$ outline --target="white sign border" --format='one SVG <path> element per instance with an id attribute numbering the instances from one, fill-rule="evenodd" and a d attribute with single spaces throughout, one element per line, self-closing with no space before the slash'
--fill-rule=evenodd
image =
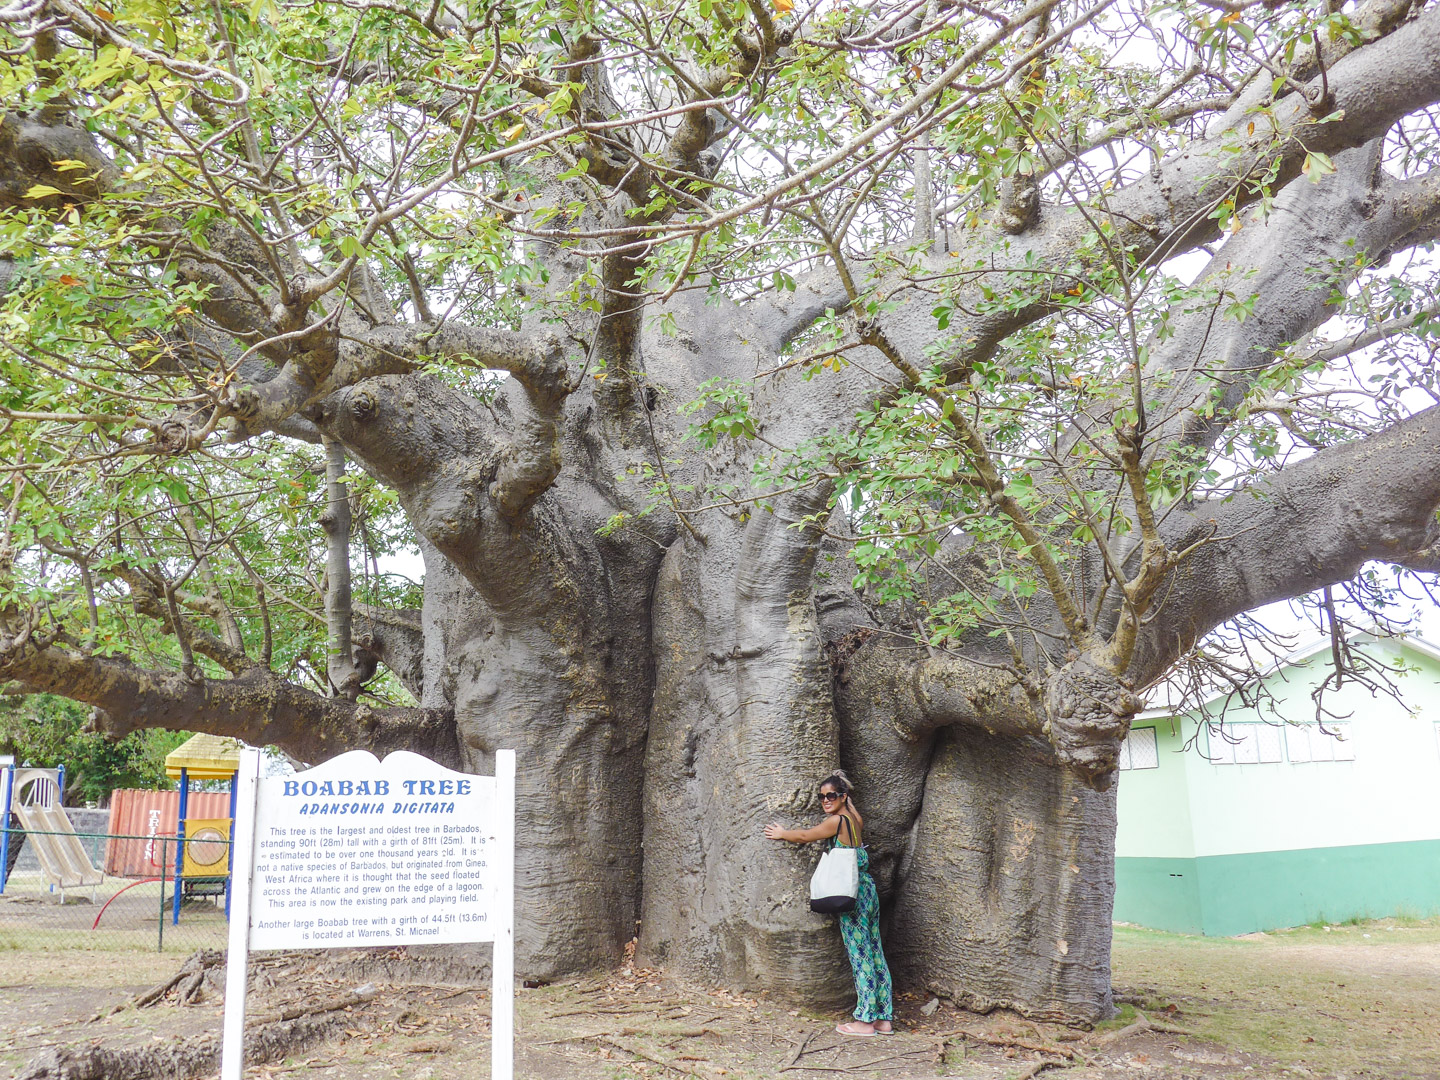
<path id="1" fill-rule="evenodd" d="M 253 874 L 255 859 L 255 822 L 261 752 L 244 748 L 237 773 L 236 816 L 232 857 L 231 899 L 223 1028 L 221 1080 L 243 1080 L 244 1030 Z M 497 905 L 492 966 L 491 1080 L 513 1080 L 514 1004 L 515 750 L 498 750 L 495 756 L 495 850 L 493 854 Z"/>

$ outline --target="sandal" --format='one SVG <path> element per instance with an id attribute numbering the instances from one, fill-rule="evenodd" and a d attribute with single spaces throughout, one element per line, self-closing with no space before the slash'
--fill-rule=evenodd
<path id="1" fill-rule="evenodd" d="M 888 1030 L 880 1029 L 877 1021 L 877 1025 L 875 1029 L 875 1034 L 882 1036 L 892 1036 L 897 1033 L 892 1024 Z"/>
<path id="2" fill-rule="evenodd" d="M 852 1021 L 837 1025 L 835 1029 L 840 1034 L 857 1037 L 870 1037 L 877 1034 L 876 1030 L 871 1025 L 869 1030 L 865 1030 L 860 1021 Z"/>

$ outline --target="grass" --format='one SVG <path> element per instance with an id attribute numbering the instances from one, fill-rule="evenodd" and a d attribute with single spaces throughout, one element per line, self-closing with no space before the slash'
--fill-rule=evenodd
<path id="1" fill-rule="evenodd" d="M 185 904 L 179 926 L 170 925 L 167 906 L 163 951 L 159 949 L 160 883 L 148 883 L 127 889 L 132 883 L 123 878 L 107 878 L 92 903 L 88 890 L 76 890 L 63 905 L 46 894 L 40 874 L 13 874 L 0 901 L 0 987 L 68 987 L 89 990 L 154 983 L 174 972 L 178 958 L 203 947 L 224 949 L 228 930 L 223 911 L 211 903 Z M 96 925 L 103 904 L 124 889 Z"/>
<path id="2" fill-rule="evenodd" d="M 156 953 L 153 949 L 148 952 L 86 952 L 71 950 L 42 954 L 15 952 L 0 952 L 0 991 L 24 988 L 54 988 L 100 990 L 121 987 L 131 988 L 151 985 L 174 974 L 178 967 L 177 955 L 170 953 Z"/>
<path id="3" fill-rule="evenodd" d="M 29 952 L 52 953 L 69 950 L 92 952 L 158 952 L 160 941 L 162 882 L 135 883 L 123 878 L 107 878 L 91 898 L 90 890 L 73 890 L 62 905 L 58 897 L 48 893 L 39 874 L 13 874 L 0 898 L 0 953 Z M 170 903 L 164 904 L 164 953 L 187 953 L 201 947 L 225 948 L 227 927 L 223 909 L 209 899 L 184 902 L 179 925 L 172 925 Z"/>
<path id="4" fill-rule="evenodd" d="M 1284 1065 L 1299 1066 L 1324 1074 L 1366 1072 L 1391 1078 L 1434 1076 L 1440 1041 L 1434 1021 L 1440 1005 L 1440 921 L 1387 920 L 1301 928 L 1245 939 L 1203 938 L 1125 927 L 1114 930 L 1113 975 L 1117 987 L 1132 988 L 1158 1005 L 1171 1001 L 1182 1009 L 1179 1022 L 1227 1048 L 1267 1055 Z"/>
<path id="5" fill-rule="evenodd" d="M 223 929 L 218 932 L 207 926 L 201 931 L 186 926 L 183 921 L 178 929 L 167 924 L 163 950 L 157 947 L 159 935 L 154 927 L 143 930 L 110 931 L 103 928 L 93 933 L 68 929 L 0 929 L 0 954 L 35 952 L 39 953 L 72 952 L 130 953 L 143 952 L 187 955 L 199 948 L 226 948 L 227 939 Z"/>

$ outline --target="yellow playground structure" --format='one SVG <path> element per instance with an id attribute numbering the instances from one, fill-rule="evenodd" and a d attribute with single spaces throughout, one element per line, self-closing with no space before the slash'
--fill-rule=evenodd
<path id="1" fill-rule="evenodd" d="M 232 840 L 236 789 L 235 778 L 239 763 L 240 744 L 237 740 L 206 734 L 196 734 L 165 757 L 166 774 L 179 782 L 179 824 L 172 904 L 172 922 L 178 924 L 183 896 L 224 895 L 227 917 L 229 910 L 230 847 Z M 188 819 L 188 808 L 191 782 L 230 781 L 230 818 Z"/>

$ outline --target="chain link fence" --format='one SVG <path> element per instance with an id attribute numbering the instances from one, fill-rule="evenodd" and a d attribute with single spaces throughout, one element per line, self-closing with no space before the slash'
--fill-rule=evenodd
<path id="1" fill-rule="evenodd" d="M 173 836 L 146 836 L 93 832 L 49 832 L 11 827 L 0 830 L 0 849 L 6 849 L 5 865 L 0 865 L 0 951 L 47 953 L 74 950 L 173 952 L 187 954 L 201 948 L 224 949 L 228 939 L 225 877 L 182 876 L 176 905 L 176 845 L 186 844 L 195 863 L 228 865 L 228 840 L 210 836 L 179 841 Z M 138 842 L 143 856 L 138 867 L 133 858 L 125 876 L 103 872 L 115 842 Z M 93 872 L 66 876 L 67 881 L 83 880 L 87 883 L 60 888 L 55 870 L 58 846 L 66 846 L 72 866 L 82 850 Z"/>

